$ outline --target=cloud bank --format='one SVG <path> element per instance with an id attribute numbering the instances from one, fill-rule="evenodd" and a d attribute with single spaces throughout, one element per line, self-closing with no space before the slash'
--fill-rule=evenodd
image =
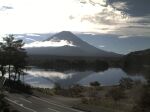
<path id="1" fill-rule="evenodd" d="M 61 40 L 59 41 L 55 42 L 57 41 L 37 41 L 27 44 L 24 45 L 24 48 L 28 48 L 37 47 L 56 47 L 69 46 L 76 46 L 72 44 L 72 43 L 65 40 Z"/>
<path id="2" fill-rule="evenodd" d="M 149 3 L 150 5 L 150 0 L 43 0 L 6 0 L 2 0 L 0 3 L 0 25 L 1 33 L 39 33 L 56 32 L 64 30 L 75 31 L 75 32 L 96 33 L 114 34 L 123 35 L 132 35 L 137 36 L 141 35 L 146 36 L 150 36 L 149 27 L 150 29 L 150 10 Z"/>

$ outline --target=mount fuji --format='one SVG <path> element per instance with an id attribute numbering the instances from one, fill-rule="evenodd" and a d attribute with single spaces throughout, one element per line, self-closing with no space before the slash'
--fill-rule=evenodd
<path id="1" fill-rule="evenodd" d="M 26 49 L 28 54 L 31 55 L 47 55 L 64 56 L 84 56 L 89 57 L 87 56 L 105 57 L 117 57 L 121 55 L 112 52 L 108 52 L 97 48 L 82 40 L 76 36 L 76 35 L 69 31 L 63 31 L 59 33 L 58 33 L 43 41 L 38 41 L 31 43 L 27 44 L 24 46 Z"/>

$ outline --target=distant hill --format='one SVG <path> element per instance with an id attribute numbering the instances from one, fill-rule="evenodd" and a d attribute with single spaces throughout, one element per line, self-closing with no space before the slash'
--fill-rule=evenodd
<path id="1" fill-rule="evenodd" d="M 27 53 L 30 55 L 44 55 L 61 56 L 84 56 L 89 57 L 87 56 L 96 57 L 118 57 L 122 56 L 116 53 L 110 52 L 109 52 L 99 49 L 82 40 L 72 33 L 73 32 L 67 31 L 63 31 L 59 33 L 58 33 L 43 41 L 36 42 L 30 43 L 30 44 L 26 46 Z"/>
<path id="2" fill-rule="evenodd" d="M 129 67 L 144 66 L 150 66 L 150 49 L 146 49 L 146 50 L 137 51 L 133 52 L 130 53 L 125 56 L 124 57 L 124 65 L 125 67 Z"/>

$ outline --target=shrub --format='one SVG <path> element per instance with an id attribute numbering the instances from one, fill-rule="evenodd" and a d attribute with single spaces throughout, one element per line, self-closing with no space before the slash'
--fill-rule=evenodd
<path id="1" fill-rule="evenodd" d="M 133 112 L 150 112 L 150 87 L 146 85 L 145 87 L 144 85 L 142 91 L 141 89 L 141 94 L 140 98 L 136 103 L 136 104 L 133 109 Z"/>
<path id="2" fill-rule="evenodd" d="M 111 97 L 115 102 L 119 101 L 120 99 L 125 98 L 125 93 L 122 89 L 118 88 L 112 88 L 109 92 L 108 90 L 107 96 Z"/>
<path id="3" fill-rule="evenodd" d="M 55 83 L 54 86 L 53 90 L 54 88 L 54 93 L 56 94 L 60 94 L 60 92 L 62 89 L 59 83 Z"/>
<path id="4" fill-rule="evenodd" d="M 128 89 L 132 88 L 133 84 L 133 80 L 130 78 L 122 78 L 119 83 L 119 86 L 124 89 Z"/>
<path id="5" fill-rule="evenodd" d="M 81 102 L 84 104 L 88 104 L 88 99 L 84 97 L 84 98 L 81 99 Z"/>
<path id="6" fill-rule="evenodd" d="M 99 87 L 100 85 L 101 84 L 97 81 L 93 82 L 92 83 L 91 81 L 90 86 L 96 87 Z"/>

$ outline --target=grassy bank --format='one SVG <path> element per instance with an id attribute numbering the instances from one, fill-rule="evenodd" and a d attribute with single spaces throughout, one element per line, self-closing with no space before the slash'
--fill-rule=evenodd
<path id="1" fill-rule="evenodd" d="M 125 78 L 120 80 L 120 84 L 116 86 L 101 86 L 100 83 L 96 82 L 91 82 L 89 87 L 85 87 L 80 85 L 75 85 L 66 89 L 67 88 L 62 88 L 59 84 L 55 84 L 54 88 L 51 89 L 47 88 L 37 88 L 24 84 L 20 82 L 8 81 L 6 81 L 5 85 L 5 89 L 10 91 L 13 92 L 17 92 L 17 93 L 21 92 L 34 95 L 44 95 L 54 97 L 59 97 L 77 99 L 78 103 L 73 104 L 72 107 L 75 108 L 82 110 L 85 110 L 89 112 L 137 112 L 150 112 L 148 111 L 139 111 L 141 110 L 136 107 L 139 107 L 143 105 L 146 106 L 144 105 L 148 106 L 143 108 L 147 108 L 150 105 L 146 103 L 150 101 L 149 100 L 149 99 L 145 97 L 150 96 L 149 88 L 148 90 L 149 86 L 148 84 L 143 84 L 139 81 L 132 81 L 134 80 L 127 78 Z M 141 100 L 145 98 L 149 101 L 143 101 Z"/>
<path id="2" fill-rule="evenodd" d="M 71 106 L 74 108 L 76 108 L 81 110 L 85 110 L 89 112 L 130 112 L 134 112 L 134 108 L 136 108 L 137 102 L 139 102 L 141 100 L 141 96 L 143 93 L 143 86 L 145 86 L 145 85 L 138 81 L 134 81 L 128 78 L 127 79 L 123 79 L 121 80 L 119 85 L 117 86 L 111 86 L 103 87 L 98 84 L 98 82 L 92 82 L 89 87 L 84 87 L 79 85 L 75 85 L 69 88 L 65 89 L 60 87 L 60 85 L 56 84 L 54 88 L 52 89 L 34 88 L 35 91 L 38 91 L 47 95 L 49 95 L 53 96 L 57 95 L 65 97 L 70 97 L 76 99 L 80 99 L 80 102 L 74 105 Z M 146 111 L 140 111 L 143 112 L 148 112 Z"/>

